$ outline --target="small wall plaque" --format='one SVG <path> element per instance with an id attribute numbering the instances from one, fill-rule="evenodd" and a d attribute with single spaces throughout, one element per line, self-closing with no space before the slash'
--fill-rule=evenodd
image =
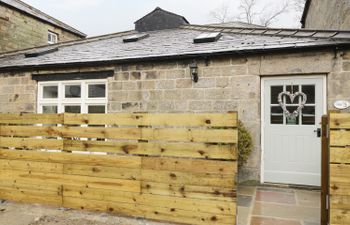
<path id="1" fill-rule="evenodd" d="M 349 102 L 345 100 L 338 100 L 340 101 L 336 101 L 334 104 L 334 106 L 336 109 L 343 110 L 344 110 L 350 107 L 350 102 Z"/>

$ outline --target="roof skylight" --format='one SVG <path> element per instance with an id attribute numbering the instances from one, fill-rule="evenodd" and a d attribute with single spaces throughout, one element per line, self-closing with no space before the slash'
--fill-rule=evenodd
<path id="1" fill-rule="evenodd" d="M 217 41 L 221 37 L 221 33 L 219 32 L 214 32 L 210 33 L 203 33 L 198 36 L 193 40 L 195 44 L 196 43 L 202 43 L 213 42 Z"/>
<path id="2" fill-rule="evenodd" d="M 47 54 L 58 51 L 58 47 L 53 47 L 55 48 L 48 48 L 36 50 L 25 53 L 25 57 L 28 58 L 32 57 L 36 57 Z"/>
<path id="3" fill-rule="evenodd" d="M 145 33 L 143 34 L 135 34 L 124 38 L 123 41 L 125 43 L 132 42 L 136 42 L 142 39 L 149 37 L 149 34 L 145 34 Z"/>

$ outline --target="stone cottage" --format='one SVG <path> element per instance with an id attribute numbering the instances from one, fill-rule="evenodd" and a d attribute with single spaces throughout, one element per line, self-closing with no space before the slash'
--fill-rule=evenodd
<path id="1" fill-rule="evenodd" d="M 342 31 L 297 30 L 289 29 L 218 27 L 189 24 L 183 17 L 158 8 L 137 22 L 135 30 L 92 38 L 0 55 L 0 113 L 60 113 L 64 112 L 75 113 L 162 112 L 219 112 L 238 111 L 240 119 L 250 131 L 254 140 L 254 150 L 246 166 L 240 170 L 240 180 L 256 180 L 264 182 L 320 186 L 321 160 L 321 141 L 317 132 L 320 127 L 321 116 L 331 109 L 335 99 L 350 99 L 350 32 Z M 160 22 L 154 25 L 155 18 Z"/>
<path id="2" fill-rule="evenodd" d="M 306 2 L 301 22 L 303 28 L 312 29 L 331 29 L 350 30 L 350 1 L 346 0 L 306 0 Z"/>
<path id="3" fill-rule="evenodd" d="M 0 0 L 0 53 L 9 51 L 13 51 L 23 49 L 61 42 L 86 38 L 85 34 L 58 20 L 19 0 Z"/>

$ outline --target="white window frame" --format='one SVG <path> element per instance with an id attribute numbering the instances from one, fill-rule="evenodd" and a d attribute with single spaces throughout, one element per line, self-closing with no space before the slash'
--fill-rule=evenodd
<path id="1" fill-rule="evenodd" d="M 58 43 L 58 34 L 51 31 L 48 31 L 48 44 L 54 44 Z"/>
<path id="2" fill-rule="evenodd" d="M 89 105 L 105 105 L 105 113 L 107 113 L 108 93 L 108 89 L 107 80 L 103 79 L 98 80 L 79 80 L 57 81 L 44 81 L 38 82 L 37 113 L 43 113 L 42 106 L 57 106 L 57 113 L 64 113 L 64 107 L 67 105 L 80 105 L 82 114 L 87 114 Z M 105 97 L 101 98 L 88 98 L 88 91 L 89 85 L 97 85 L 101 84 L 105 85 L 106 89 Z M 65 85 L 81 85 L 81 98 L 65 98 Z M 43 86 L 58 86 L 58 98 L 43 98 Z"/>

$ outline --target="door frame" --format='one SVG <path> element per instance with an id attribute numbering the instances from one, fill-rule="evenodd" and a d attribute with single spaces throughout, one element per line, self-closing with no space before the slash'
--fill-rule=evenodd
<path id="1" fill-rule="evenodd" d="M 323 101 L 323 111 L 322 115 L 327 113 L 328 98 L 327 85 L 327 75 L 325 74 L 321 74 L 319 75 L 288 75 L 282 76 L 284 75 L 274 76 L 260 76 L 260 81 L 261 89 L 260 98 L 261 110 L 260 108 L 261 114 L 260 120 L 261 122 L 261 140 L 260 142 L 261 146 L 261 150 L 260 177 L 260 182 L 261 184 L 265 183 L 264 172 L 264 163 L 265 163 L 264 159 L 265 139 L 264 141 L 265 135 L 264 129 L 265 123 L 265 100 L 264 96 L 265 88 L 265 82 L 271 80 L 275 80 L 292 78 L 301 79 L 309 79 L 322 78 L 323 84 L 323 94 L 324 92 Z"/>

